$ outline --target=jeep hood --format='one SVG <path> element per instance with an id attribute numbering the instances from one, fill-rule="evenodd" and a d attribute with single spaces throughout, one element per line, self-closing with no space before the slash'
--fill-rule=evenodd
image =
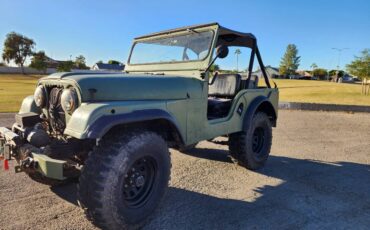
<path id="1" fill-rule="evenodd" d="M 80 73 L 56 73 L 45 78 L 48 82 L 54 79 L 59 82 L 62 81 L 70 81 L 74 82 L 80 90 L 82 102 L 101 101 L 139 100 L 166 100 L 185 99 L 190 97 L 195 98 L 200 98 L 202 90 L 202 82 L 198 79 L 194 78 L 170 75 L 158 75 L 136 74 L 112 74 L 96 73 L 92 74 Z"/>

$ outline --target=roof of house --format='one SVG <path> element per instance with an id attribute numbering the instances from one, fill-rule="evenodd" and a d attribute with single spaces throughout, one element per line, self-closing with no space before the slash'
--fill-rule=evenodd
<path id="1" fill-rule="evenodd" d="M 124 65 L 122 64 L 116 64 L 100 63 L 96 63 L 95 65 L 99 68 L 97 69 L 109 70 L 113 70 L 122 71 L 124 69 Z"/>
<path id="2" fill-rule="evenodd" d="M 279 68 L 277 67 L 273 67 L 269 65 L 265 66 L 266 69 L 269 68 L 275 71 L 279 72 Z"/>
<path id="3" fill-rule="evenodd" d="M 279 71 L 279 68 L 270 66 L 268 65 L 269 66 L 265 66 L 265 70 L 268 72 L 270 73 L 268 74 L 275 74 L 277 73 L 278 75 Z M 261 69 L 258 69 L 252 73 L 256 74 L 260 74 L 261 73 Z"/>

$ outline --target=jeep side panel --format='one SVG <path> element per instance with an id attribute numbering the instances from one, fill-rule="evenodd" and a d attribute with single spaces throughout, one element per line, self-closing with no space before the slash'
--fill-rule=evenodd
<path id="1" fill-rule="evenodd" d="M 201 140 L 205 140 L 232 133 L 238 132 L 243 130 L 243 124 L 246 113 L 251 104 L 257 97 L 262 96 L 266 98 L 270 102 L 274 109 L 277 116 L 278 98 L 278 89 L 270 89 L 266 88 L 264 89 L 249 89 L 241 91 L 237 94 L 233 100 L 233 103 L 227 116 L 222 118 L 211 120 L 207 120 L 207 99 L 190 101 L 188 103 L 189 112 L 188 116 L 187 133 L 187 144 L 195 143 Z M 243 103 L 241 112 L 238 112 L 238 108 Z"/>

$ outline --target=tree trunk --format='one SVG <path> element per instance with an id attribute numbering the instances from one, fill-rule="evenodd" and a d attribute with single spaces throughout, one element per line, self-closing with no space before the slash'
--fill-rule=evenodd
<path id="1" fill-rule="evenodd" d="M 22 63 L 21 65 L 20 63 L 22 74 L 26 74 L 24 72 L 24 68 Z"/>

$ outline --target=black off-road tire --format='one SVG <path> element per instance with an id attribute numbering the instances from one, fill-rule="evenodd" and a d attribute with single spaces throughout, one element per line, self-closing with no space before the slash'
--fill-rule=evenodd
<path id="1" fill-rule="evenodd" d="M 159 204 L 167 189 L 170 176 L 171 163 L 167 145 L 163 138 L 157 134 L 152 132 L 130 132 L 122 135 L 117 134 L 103 139 L 98 147 L 91 152 L 82 170 L 78 190 L 78 199 L 88 218 L 97 226 L 104 229 L 136 229 L 142 226 Z M 138 185 L 138 180 L 139 176 L 135 175 L 140 172 L 142 177 Z M 133 200 L 139 194 L 142 198 L 137 201 Z M 139 190 L 135 196 L 130 192 Z M 143 170 L 147 172 L 144 177 Z M 142 187 L 135 187 L 142 184 Z M 145 178 L 144 183 L 142 178 Z"/>
<path id="2" fill-rule="evenodd" d="M 257 112 L 252 119 L 250 126 L 249 124 L 248 130 L 232 134 L 229 137 L 229 150 L 230 154 L 235 161 L 240 165 L 247 168 L 252 170 L 256 170 L 263 167 L 268 158 L 271 149 L 272 141 L 272 126 L 270 121 L 268 117 L 265 113 L 261 112 Z"/>

